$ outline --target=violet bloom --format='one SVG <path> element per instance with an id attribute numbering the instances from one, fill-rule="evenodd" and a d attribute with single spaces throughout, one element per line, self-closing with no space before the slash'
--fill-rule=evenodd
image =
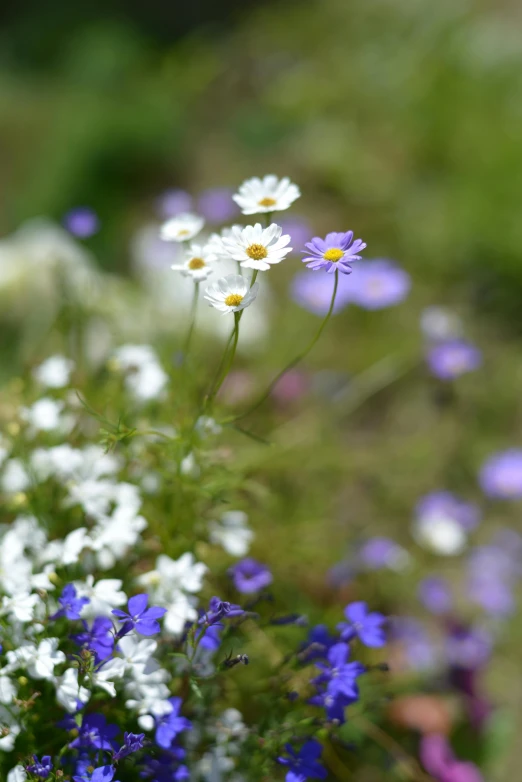
<path id="1" fill-rule="evenodd" d="M 33 763 L 25 767 L 27 771 L 32 774 L 41 779 L 45 779 L 49 777 L 53 767 L 50 756 L 43 756 L 40 762 L 36 755 L 33 755 Z"/>
<path id="2" fill-rule="evenodd" d="M 516 583 L 520 577 L 521 560 L 516 548 L 506 548 L 497 544 L 477 547 L 471 552 L 467 564 L 466 590 L 470 600 L 479 605 L 487 612 L 497 617 L 509 615 L 515 609 L 515 603 L 513 591 Z"/>
<path id="3" fill-rule="evenodd" d="M 377 310 L 398 304 L 406 298 L 411 288 L 411 278 L 404 270 L 387 260 L 376 259 L 363 262 L 355 268 L 351 281 L 351 299 L 353 303 L 367 310 Z"/>
<path id="4" fill-rule="evenodd" d="M 306 742 L 297 753 L 290 744 L 284 745 L 289 757 L 278 757 L 277 762 L 289 768 L 286 776 L 286 782 L 303 782 L 307 779 L 325 779 L 327 776 L 327 771 L 318 761 L 322 753 L 322 745 L 317 741 L 312 739 Z"/>
<path id="5" fill-rule="evenodd" d="M 482 352 L 471 343 L 458 339 L 438 343 L 429 349 L 427 356 L 427 360 L 428 366 L 432 374 L 441 380 L 450 381 L 455 379 L 464 374 L 477 370 L 482 365 Z"/>
<path id="6" fill-rule="evenodd" d="M 124 734 L 124 744 L 113 756 L 113 761 L 118 761 L 142 749 L 145 744 L 145 733 L 137 734 L 126 732 Z"/>
<path id="7" fill-rule="evenodd" d="M 358 700 L 359 694 L 357 684 L 357 678 L 366 671 L 364 667 L 360 662 L 347 662 L 351 648 L 345 643 L 337 643 L 330 648 L 327 655 L 327 662 L 316 661 L 314 665 L 323 672 L 314 680 L 314 684 L 326 684 L 326 693 L 332 700 L 342 696 L 347 704 Z"/>
<path id="8" fill-rule="evenodd" d="M 391 622 L 391 639 L 399 643 L 408 667 L 416 671 L 429 671 L 435 668 L 439 662 L 440 650 L 433 642 L 422 623 L 412 617 L 396 617 Z"/>
<path id="9" fill-rule="evenodd" d="M 232 567 L 228 571 L 232 577 L 236 588 L 239 592 L 247 594 L 260 591 L 270 585 L 273 581 L 273 577 L 267 566 L 260 563 L 253 558 L 247 557 L 240 561 Z"/>
<path id="10" fill-rule="evenodd" d="M 98 617 L 94 619 L 90 630 L 86 621 L 83 622 L 84 631 L 72 636 L 73 640 L 82 647 L 93 651 L 96 656 L 96 662 L 98 663 L 110 656 L 112 653 L 114 645 L 113 626 L 111 620 L 107 617 Z"/>
<path id="11" fill-rule="evenodd" d="M 140 634 L 144 636 L 150 636 L 160 632 L 161 628 L 157 620 L 166 614 L 167 609 L 158 607 L 153 607 L 147 608 L 148 600 L 148 594 L 139 594 L 130 598 L 128 602 L 128 613 L 117 609 L 112 610 L 112 614 L 118 617 L 125 624 L 118 634 L 121 638 L 133 629 Z"/>
<path id="12" fill-rule="evenodd" d="M 325 238 L 315 237 L 305 245 L 310 254 L 302 259 L 308 268 L 315 270 L 325 269 L 329 273 L 333 273 L 337 270 L 344 274 L 350 274 L 352 270 L 351 263 L 361 259 L 360 252 L 366 248 L 366 244 L 360 239 L 353 241 L 353 231 L 335 232 L 327 234 Z"/>
<path id="13" fill-rule="evenodd" d="M 291 298 L 301 307 L 318 316 L 325 316 L 329 309 L 333 295 L 334 281 L 333 277 L 325 275 L 310 275 L 306 272 L 301 271 L 296 274 L 291 282 L 290 291 Z M 345 277 L 341 277 L 338 282 L 338 287 L 333 311 L 334 315 L 343 310 L 351 301 L 350 281 Z"/>
<path id="14" fill-rule="evenodd" d="M 79 775 L 73 775 L 73 782 L 112 782 L 116 772 L 114 765 L 106 765 L 95 768 L 91 771 L 87 770 L 92 766 L 88 765 L 84 772 Z"/>
<path id="15" fill-rule="evenodd" d="M 191 195 L 187 192 L 181 189 L 170 189 L 161 194 L 157 201 L 158 206 L 161 216 L 165 218 L 173 217 L 179 214 L 191 212 L 193 207 L 193 200 Z"/>
<path id="16" fill-rule="evenodd" d="M 448 491 L 436 491 L 423 496 L 416 505 L 415 512 L 417 520 L 421 523 L 429 523 L 430 520 L 434 519 L 438 520 L 442 518 L 449 519 L 455 522 L 467 532 L 473 530 L 479 523 L 481 516 L 481 512 L 478 506 L 474 503 L 464 500 Z"/>
<path id="17" fill-rule="evenodd" d="M 180 716 L 182 701 L 180 697 L 172 697 L 168 699 L 172 708 L 170 712 L 157 719 L 155 737 L 155 741 L 158 746 L 164 749 L 169 749 L 177 736 L 184 731 L 192 729 L 192 724 L 187 718 Z"/>
<path id="18" fill-rule="evenodd" d="M 393 540 L 385 537 L 374 537 L 365 542 L 358 551 L 357 560 L 362 563 L 365 568 L 369 570 L 376 570 L 387 567 L 393 570 L 402 570 L 408 563 L 409 558 L 407 552 Z"/>
<path id="19" fill-rule="evenodd" d="M 53 615 L 50 619 L 56 619 L 64 616 L 71 620 L 79 620 L 82 608 L 90 602 L 89 598 L 85 597 L 78 598 L 76 589 L 73 584 L 67 584 L 64 588 L 61 595 L 58 599 L 58 602 L 61 606 L 60 610 Z"/>
<path id="20" fill-rule="evenodd" d="M 326 658 L 328 652 L 335 643 L 337 643 L 337 638 L 331 635 L 326 625 L 316 625 L 310 629 L 307 640 L 302 644 L 299 659 L 306 663 L 308 663 L 314 660 Z"/>
<path id="21" fill-rule="evenodd" d="M 305 244 L 311 232 L 311 229 L 307 220 L 301 217 L 289 217 L 280 221 L 279 224 L 281 225 L 283 234 L 287 234 L 291 236 L 292 244 L 294 248 Z"/>
<path id="22" fill-rule="evenodd" d="M 203 191 L 199 197 L 196 210 L 198 214 L 201 214 L 205 219 L 211 223 L 219 224 L 227 222 L 235 218 L 239 213 L 238 207 L 232 198 L 234 189 L 223 187 L 211 188 Z M 185 211 L 190 211 L 190 209 L 186 209 Z"/>
<path id="23" fill-rule="evenodd" d="M 479 476 L 479 480 L 481 487 L 487 496 L 494 499 L 522 499 L 522 449 L 510 449 L 493 455 L 483 464 Z"/>
<path id="24" fill-rule="evenodd" d="M 483 778 L 478 768 L 472 763 L 458 761 L 455 757 L 446 737 L 438 734 L 428 734 L 421 739 L 420 750 L 420 757 L 423 765 L 428 772 L 438 782 L 483 782 Z"/>
<path id="25" fill-rule="evenodd" d="M 239 605 L 233 604 L 227 601 L 223 601 L 218 597 L 213 596 L 209 602 L 209 610 L 198 620 L 198 624 L 214 625 L 222 619 L 233 618 L 244 614 L 245 612 Z"/>
<path id="26" fill-rule="evenodd" d="M 371 647 L 382 647 L 385 643 L 385 636 L 382 626 L 385 621 L 385 617 L 381 614 L 376 612 L 369 612 L 366 603 L 361 601 L 349 604 L 344 610 L 344 615 L 348 621 L 337 624 L 337 627 L 341 634 L 342 641 L 349 641 L 356 637 L 366 646 Z"/>
<path id="27" fill-rule="evenodd" d="M 446 580 L 440 577 L 433 577 L 424 578 L 419 584 L 418 593 L 419 598 L 424 607 L 433 614 L 444 614 L 450 611 L 453 602 L 451 590 Z"/>
<path id="28" fill-rule="evenodd" d="M 69 748 L 92 748 L 100 750 L 112 751 L 116 749 L 117 745 L 114 740 L 119 732 L 119 727 L 115 724 L 107 724 L 106 718 L 103 714 L 93 713 L 84 715 L 78 736 L 69 744 Z"/>
<path id="29" fill-rule="evenodd" d="M 88 207 L 77 207 L 66 213 L 63 219 L 63 223 L 68 231 L 79 238 L 88 238 L 93 235 L 99 230 L 100 222 L 96 213 Z"/>

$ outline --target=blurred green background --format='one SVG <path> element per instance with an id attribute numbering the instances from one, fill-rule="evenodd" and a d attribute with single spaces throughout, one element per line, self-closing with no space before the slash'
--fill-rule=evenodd
<path id="1" fill-rule="evenodd" d="M 503 316 L 510 328 L 520 330 L 519 301 L 522 293 L 521 248 L 522 160 L 522 6 L 513 2 L 469 2 L 465 0 L 324 0 L 172 3 L 162 2 L 19 2 L 2 4 L 0 103 L 0 163 L 2 178 L 1 232 L 9 232 L 26 218 L 43 214 L 58 218 L 75 204 L 89 204 L 99 212 L 104 229 L 91 243 L 104 266 L 123 270 L 129 232 L 150 208 L 152 200 L 166 187 L 185 187 L 193 192 L 212 185 L 234 185 L 248 176 L 269 171 L 290 175 L 306 192 L 301 207 L 319 231 L 346 222 L 367 238 L 372 253 L 395 257 L 417 276 L 443 289 L 459 283 L 474 307 Z"/>

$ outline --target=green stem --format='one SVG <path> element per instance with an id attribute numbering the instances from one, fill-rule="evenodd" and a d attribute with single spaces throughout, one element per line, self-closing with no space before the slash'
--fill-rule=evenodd
<path id="1" fill-rule="evenodd" d="M 219 364 L 211 384 L 209 392 L 205 398 L 203 405 L 202 415 L 211 401 L 215 395 L 214 389 L 221 375 L 231 343 L 234 337 L 236 328 L 235 325 L 228 339 Z"/>
<path id="2" fill-rule="evenodd" d="M 232 345 L 229 356 L 228 361 L 225 362 L 225 366 L 218 381 L 208 399 L 208 404 L 211 404 L 213 400 L 219 391 L 227 375 L 230 370 L 234 360 L 238 342 L 239 334 L 239 327 L 241 312 L 234 312 L 234 330 L 232 336 Z"/>
<path id="3" fill-rule="evenodd" d="M 338 286 L 338 277 L 339 273 L 336 269 L 333 291 L 329 309 L 316 334 L 305 350 L 299 354 L 277 374 L 263 394 L 259 397 L 257 401 L 245 411 L 238 415 L 220 422 L 224 424 L 232 423 L 240 420 L 256 410 L 269 396 L 273 389 L 282 377 L 304 359 L 313 348 L 320 338 L 333 312 Z"/>
<path id="4" fill-rule="evenodd" d="M 194 291 L 190 314 L 190 323 L 184 345 L 182 363 L 185 363 L 190 347 L 196 320 L 196 315 L 199 291 L 199 282 L 195 282 L 194 287 Z"/>

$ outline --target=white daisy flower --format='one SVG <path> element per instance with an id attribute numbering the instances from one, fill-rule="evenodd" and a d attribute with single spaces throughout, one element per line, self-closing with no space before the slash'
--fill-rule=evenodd
<path id="1" fill-rule="evenodd" d="M 232 259 L 239 262 L 242 267 L 260 270 L 268 270 L 271 264 L 280 263 L 293 248 L 287 246 L 291 239 L 289 235 L 282 235 L 282 228 L 275 223 L 264 229 L 260 223 L 243 227 L 235 226 L 230 230 L 230 235 L 222 238 L 223 251 Z"/>
<path id="2" fill-rule="evenodd" d="M 195 237 L 202 229 L 205 221 L 203 217 L 192 213 L 182 213 L 170 219 L 163 223 L 160 229 L 160 238 L 164 241 L 168 241 L 181 242 L 188 241 Z"/>
<path id="3" fill-rule="evenodd" d="M 262 179 L 254 177 L 245 181 L 240 187 L 238 193 L 233 196 L 233 200 L 238 204 L 244 214 L 248 215 L 252 214 L 267 213 L 288 209 L 295 200 L 301 196 L 299 187 L 290 181 L 288 177 L 279 179 L 274 175 L 267 175 Z"/>
<path id="4" fill-rule="evenodd" d="M 212 264 L 218 260 L 217 256 L 213 251 L 210 245 L 201 245 L 192 243 L 186 253 L 186 260 L 181 264 L 175 264 L 171 266 L 171 269 L 182 272 L 183 276 L 190 277 L 196 282 L 201 282 L 207 279 L 213 272 Z"/>
<path id="5" fill-rule="evenodd" d="M 219 310 L 224 314 L 232 312 L 238 312 L 244 309 L 252 303 L 256 297 L 258 290 L 258 285 L 256 282 L 251 288 L 247 279 L 240 275 L 235 275 L 231 274 L 221 278 L 211 285 L 206 288 L 204 298 L 208 300 L 210 305 Z"/>

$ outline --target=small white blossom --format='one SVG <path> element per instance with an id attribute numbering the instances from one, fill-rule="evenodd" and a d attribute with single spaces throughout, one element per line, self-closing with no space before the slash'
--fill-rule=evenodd
<path id="1" fill-rule="evenodd" d="M 33 375 L 40 384 L 49 388 L 61 388 L 68 385 L 71 373 L 75 365 L 73 361 L 62 355 L 55 355 L 48 358 L 33 371 Z"/>
<path id="2" fill-rule="evenodd" d="M 444 556 L 455 556 L 461 553 L 465 548 L 467 541 L 467 536 L 465 531 L 457 521 L 448 516 L 438 515 L 431 515 L 424 519 L 419 519 L 416 523 L 413 530 L 414 536 L 419 544 L 437 554 Z"/>
<path id="3" fill-rule="evenodd" d="M 78 709 L 78 701 L 82 704 L 88 703 L 91 694 L 89 690 L 79 685 L 78 678 L 78 668 L 68 668 L 62 676 L 55 680 L 57 701 L 67 711 L 74 714 Z"/>
<path id="4" fill-rule="evenodd" d="M 194 478 L 198 478 L 200 474 L 200 468 L 196 461 L 193 451 L 181 460 L 180 465 L 180 474 Z"/>
<path id="5" fill-rule="evenodd" d="M 35 609 L 40 600 L 39 596 L 35 594 L 31 594 L 23 592 L 20 592 L 12 596 L 4 596 L 2 599 L 2 608 L 0 614 L 8 614 L 12 617 L 23 623 L 33 621 Z"/>
<path id="6" fill-rule="evenodd" d="M 114 355 L 116 364 L 126 373 L 125 384 L 127 389 L 136 399 L 144 402 L 161 397 L 168 382 L 168 376 L 163 370 L 153 349 L 147 345 L 124 345 L 115 351 Z"/>
<path id="7" fill-rule="evenodd" d="M 17 690 L 15 685 L 11 678 L 4 672 L 0 671 L 0 703 L 3 704 L 8 705 L 12 703 L 14 698 L 17 694 Z"/>
<path id="8" fill-rule="evenodd" d="M 120 658 L 112 658 L 100 668 L 91 676 L 92 685 L 102 688 L 112 697 L 116 697 L 116 690 L 114 680 L 121 679 L 125 672 L 125 662 Z"/>
<path id="9" fill-rule="evenodd" d="M 219 435 L 222 431 L 222 427 L 212 417 L 206 416 L 200 416 L 197 420 L 195 428 L 198 433 L 202 438 L 206 437 L 210 435 Z"/>
<path id="10" fill-rule="evenodd" d="M 251 287 L 248 280 L 242 276 L 233 274 L 220 278 L 206 288 L 204 297 L 209 303 L 213 307 L 225 314 L 238 312 L 246 308 L 255 300 L 259 287 L 257 282 Z"/>
<path id="11" fill-rule="evenodd" d="M 38 646 L 26 643 L 21 645 L 14 652 L 8 652 L 7 657 L 9 666 L 17 665 L 26 669 L 28 673 L 32 678 L 49 680 L 54 678 L 54 668 L 66 660 L 65 654 L 58 649 L 59 642 L 59 638 L 48 638 L 41 641 Z"/>
<path id="12" fill-rule="evenodd" d="M 18 765 L 11 769 L 8 773 L 7 778 L 7 782 L 26 782 L 27 778 L 27 773 L 22 765 Z"/>
<path id="13" fill-rule="evenodd" d="M 17 458 L 12 458 L 6 462 L 0 484 L 2 491 L 8 494 L 14 494 L 25 491 L 29 487 L 31 483 L 29 476 L 21 460 Z"/>
<path id="14" fill-rule="evenodd" d="M 98 616 L 112 617 L 112 609 L 117 608 L 123 605 L 127 602 L 127 596 L 122 590 L 122 581 L 119 579 L 102 579 L 94 583 L 94 575 L 88 575 L 85 582 L 74 582 L 78 597 L 88 597 L 90 602 L 83 607 L 81 613 L 82 619 L 93 619 Z"/>
<path id="15" fill-rule="evenodd" d="M 271 265 L 280 263 L 292 249 L 288 245 L 291 240 L 290 235 L 282 235 L 282 228 L 274 223 L 264 229 L 260 223 L 243 227 L 235 226 L 230 230 L 230 235 L 222 237 L 219 252 L 217 238 L 213 246 L 221 259 L 227 257 L 240 263 L 241 267 L 268 271 Z"/>
<path id="16" fill-rule="evenodd" d="M 164 241 L 182 242 L 191 240 L 200 232 L 203 227 L 205 222 L 203 217 L 192 213 L 182 213 L 164 222 L 160 229 L 160 238 Z"/>
<path id="17" fill-rule="evenodd" d="M 35 402 L 30 408 L 22 408 L 20 414 L 21 418 L 28 424 L 30 433 L 32 434 L 43 431 L 48 432 L 57 430 L 66 431 L 69 423 L 66 418 L 62 415 L 64 407 L 63 401 L 53 399 L 48 397 L 44 397 Z"/>
<path id="18" fill-rule="evenodd" d="M 201 282 L 207 279 L 214 271 L 213 265 L 217 261 L 217 257 L 213 252 L 211 246 L 207 245 L 191 244 L 187 252 L 184 262 L 180 264 L 175 264 L 171 266 L 172 270 L 181 272 L 183 276 L 190 277 L 196 282 Z"/>
<path id="19" fill-rule="evenodd" d="M 243 214 L 248 215 L 284 210 L 288 209 L 295 200 L 301 196 L 299 187 L 290 181 L 288 177 L 280 179 L 274 175 L 268 175 L 262 178 L 254 177 L 243 182 L 238 193 L 234 195 L 233 199 L 241 209 Z"/>
<path id="20" fill-rule="evenodd" d="M 220 522 L 211 522 L 209 525 L 209 535 L 211 542 L 221 545 L 227 553 L 237 557 L 244 557 L 248 552 L 255 533 L 247 527 L 248 515 L 242 511 L 236 511 L 232 510 L 224 513 L 221 517 Z"/>
<path id="21" fill-rule="evenodd" d="M 16 738 L 21 731 L 21 726 L 16 720 L 13 714 L 12 708 L 7 709 L 5 706 L 0 706 L 0 729 L 2 729 L 2 734 L 5 730 L 5 735 L 0 734 L 0 751 L 9 752 L 13 750 Z"/>

